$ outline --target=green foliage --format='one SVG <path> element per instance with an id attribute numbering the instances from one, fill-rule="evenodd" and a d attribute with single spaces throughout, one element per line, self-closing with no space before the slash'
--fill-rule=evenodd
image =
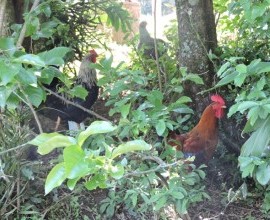
<path id="1" fill-rule="evenodd" d="M 99 151 L 93 150 L 90 148 L 84 149 L 83 146 L 85 142 L 90 136 L 94 136 L 100 134 L 105 134 L 109 132 L 113 132 L 117 127 L 108 122 L 102 121 L 95 121 L 84 131 L 78 134 L 76 138 L 65 136 L 57 133 L 47 134 L 41 134 L 28 143 L 38 146 L 38 152 L 42 154 L 47 154 L 56 148 L 60 147 L 64 147 L 63 154 L 63 162 L 58 163 L 49 173 L 45 184 L 45 194 L 48 194 L 53 188 L 60 186 L 67 178 L 68 180 L 67 184 L 70 189 L 73 189 L 78 181 L 83 177 L 85 178 L 85 187 L 90 190 L 96 189 L 97 187 L 102 188 L 107 188 L 110 184 L 110 178 L 117 179 L 122 178 L 124 174 L 124 165 L 114 160 L 118 157 L 123 154 L 136 151 L 150 150 L 150 145 L 146 144 L 143 140 L 135 140 L 124 143 L 116 147 L 109 146 L 105 141 L 102 145 L 98 147 Z M 101 154 L 105 151 L 105 155 Z"/>
<path id="2" fill-rule="evenodd" d="M 0 105 L 3 109 L 5 107 L 12 109 L 18 106 L 18 103 L 22 101 L 24 103 L 38 107 L 45 98 L 45 93 L 40 86 L 39 82 L 45 82 L 50 83 L 55 75 L 52 71 L 48 72 L 50 69 L 49 65 L 57 65 L 61 63 L 64 63 L 63 58 L 70 50 L 69 48 L 61 47 L 37 54 L 37 55 L 32 54 L 28 54 L 20 50 L 16 49 L 14 42 L 14 38 L 0 38 L 0 69 L 1 73 L 0 80 Z M 47 59 L 49 55 L 51 59 Z"/>

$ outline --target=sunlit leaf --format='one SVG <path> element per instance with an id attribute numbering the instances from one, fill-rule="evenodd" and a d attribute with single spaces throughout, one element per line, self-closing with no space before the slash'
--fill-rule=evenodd
<path id="1" fill-rule="evenodd" d="M 113 126 L 111 122 L 103 121 L 94 121 L 87 129 L 79 134 L 78 138 L 78 142 L 81 147 L 83 143 L 90 135 L 96 134 L 107 133 L 114 131 L 117 127 L 118 126 Z"/>
<path id="2" fill-rule="evenodd" d="M 115 148 L 112 154 L 112 159 L 113 159 L 118 156 L 126 153 L 131 152 L 138 151 L 149 150 L 151 149 L 151 145 L 147 144 L 145 141 L 141 140 L 135 140 L 122 144 Z"/>
<path id="3" fill-rule="evenodd" d="M 47 194 L 53 190 L 55 188 L 59 186 L 63 183 L 66 178 L 65 170 L 65 166 L 64 163 L 59 163 L 50 171 L 46 179 L 45 186 L 45 194 Z"/>
<path id="4" fill-rule="evenodd" d="M 76 144 L 76 140 L 72 137 L 61 135 L 63 134 L 56 133 L 52 133 L 46 134 L 48 133 L 43 133 L 39 135 L 32 140 L 27 143 L 37 146 L 38 146 L 38 153 L 41 153 L 39 154 L 44 155 L 49 153 L 56 148 L 69 146 L 70 145 Z"/>

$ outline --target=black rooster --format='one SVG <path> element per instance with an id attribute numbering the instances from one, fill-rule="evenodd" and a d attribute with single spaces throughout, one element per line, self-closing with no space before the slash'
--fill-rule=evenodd
<path id="1" fill-rule="evenodd" d="M 96 57 L 98 56 L 95 50 L 90 50 L 88 54 L 84 57 L 81 63 L 79 71 L 75 84 L 83 86 L 87 91 L 88 93 L 85 99 L 82 99 L 77 97 L 70 100 L 76 104 L 81 106 L 87 109 L 90 109 L 92 105 L 96 102 L 99 92 L 99 88 L 97 85 L 97 81 L 96 70 L 90 67 L 90 64 L 96 62 Z M 62 123 L 67 123 L 65 122 L 73 121 L 79 124 L 83 122 L 90 114 L 77 107 L 73 105 L 66 104 L 61 100 L 52 94 L 48 96 L 44 104 L 46 106 L 39 111 L 42 115 L 55 121 L 60 118 Z M 50 85 L 45 87 L 49 89 L 54 92 L 57 92 L 57 86 L 62 82 L 57 78 L 55 77 Z M 72 128 L 68 127 L 71 129 L 76 129 Z"/>
<path id="2" fill-rule="evenodd" d="M 143 53 L 147 58 L 156 59 L 155 50 L 154 38 L 152 38 L 146 28 L 147 24 L 147 22 L 146 21 L 142 21 L 139 26 L 139 40 L 138 49 L 139 51 L 143 51 Z M 157 44 L 158 58 L 167 52 L 167 43 L 161 39 L 156 39 Z"/>

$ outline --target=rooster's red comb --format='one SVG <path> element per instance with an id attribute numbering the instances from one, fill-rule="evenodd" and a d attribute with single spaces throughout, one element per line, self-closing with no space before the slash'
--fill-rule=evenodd
<path id="1" fill-rule="evenodd" d="M 211 98 L 212 101 L 215 102 L 216 102 L 222 105 L 225 105 L 225 101 L 224 100 L 220 95 L 216 94 L 217 95 L 212 95 Z"/>
<path id="2" fill-rule="evenodd" d="M 88 52 L 91 54 L 98 56 L 98 55 L 94 49 L 92 49 Z"/>

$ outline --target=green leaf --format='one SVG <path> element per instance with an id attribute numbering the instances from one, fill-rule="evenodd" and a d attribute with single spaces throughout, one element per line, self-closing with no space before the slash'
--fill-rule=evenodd
<path id="1" fill-rule="evenodd" d="M 167 201 L 167 197 L 165 196 L 163 196 L 160 198 L 159 199 L 154 206 L 155 211 L 159 211 L 160 209 L 166 205 Z"/>
<path id="2" fill-rule="evenodd" d="M 46 134 L 48 133 L 43 133 L 39 135 L 32 140 L 27 143 L 37 146 L 38 146 L 38 153 L 40 153 L 42 155 L 48 154 L 49 153 L 56 148 L 63 147 L 76 144 L 76 140 L 72 137 L 63 135 L 58 133 L 52 133 Z"/>
<path id="3" fill-rule="evenodd" d="M 184 198 L 184 194 L 181 192 L 173 191 L 175 192 L 170 193 L 173 198 L 178 199 L 183 199 Z"/>
<path id="4" fill-rule="evenodd" d="M 243 64 L 240 64 L 235 67 L 237 72 L 239 72 L 241 74 L 246 74 L 247 72 L 247 66 Z"/>
<path id="5" fill-rule="evenodd" d="M 11 56 L 15 53 L 16 49 L 15 42 L 14 43 L 14 38 L 0 38 L 0 51 L 8 54 Z"/>
<path id="6" fill-rule="evenodd" d="M 270 140 L 270 116 L 268 116 L 268 117 L 260 127 L 254 132 L 253 132 L 249 138 L 244 144 L 241 150 L 241 156 L 256 156 L 260 157 L 265 150 L 269 144 Z"/>
<path id="7" fill-rule="evenodd" d="M 5 107 L 7 103 L 6 102 L 8 98 L 9 98 L 11 93 L 12 93 L 12 89 L 7 89 L 6 87 L 2 86 L 0 86 L 0 107 L 3 108 Z"/>
<path id="8" fill-rule="evenodd" d="M 145 141 L 141 140 L 135 140 L 122 144 L 115 148 L 112 154 L 112 156 L 111 158 L 113 159 L 118 156 L 129 152 L 138 151 L 149 150 L 151 149 L 151 145 L 147 144 Z"/>
<path id="9" fill-rule="evenodd" d="M 237 73 L 236 71 L 226 76 L 219 81 L 215 86 L 215 87 L 219 87 L 230 83 L 234 81 L 235 77 L 237 77 L 238 73 L 238 71 Z"/>
<path id="10" fill-rule="evenodd" d="M 163 93 L 162 94 L 159 90 L 155 90 L 151 92 L 150 93 L 147 97 L 147 98 L 151 104 L 152 104 L 156 107 L 162 107 Z"/>
<path id="11" fill-rule="evenodd" d="M 83 150 L 77 145 L 70 145 L 65 148 L 63 153 L 64 161 L 65 161 L 66 177 L 69 179 L 73 179 L 77 178 L 82 177 L 88 174 L 89 170 L 87 161 L 85 160 L 86 156 Z"/>
<path id="12" fill-rule="evenodd" d="M 45 195 L 52 191 L 55 188 L 61 185 L 66 178 L 65 170 L 65 166 L 64 163 L 59 163 L 50 171 L 46 179 L 45 186 Z"/>
<path id="13" fill-rule="evenodd" d="M 185 78 L 184 76 L 184 80 L 188 80 L 196 83 L 197 84 L 203 85 L 204 84 L 203 80 L 200 76 L 196 74 L 190 74 L 192 73 L 188 74 L 187 74 Z"/>
<path id="14" fill-rule="evenodd" d="M 256 178 L 261 185 L 267 185 L 265 184 L 269 183 L 270 179 L 270 167 L 267 163 L 263 163 L 263 164 L 259 166 L 257 171 L 256 172 Z"/>
<path id="15" fill-rule="evenodd" d="M 72 179 L 68 179 L 67 184 L 68 188 L 71 190 L 73 190 L 75 187 L 77 183 L 80 179 L 82 177 L 77 177 L 79 178 Z"/>
<path id="16" fill-rule="evenodd" d="M 103 121 L 94 121 L 87 129 L 79 134 L 78 138 L 78 142 L 81 147 L 82 145 L 87 138 L 91 135 L 96 134 L 108 133 L 114 131 L 117 127 L 118 126 L 113 126 L 111 122 Z"/>
<path id="17" fill-rule="evenodd" d="M 159 136 L 163 136 L 162 135 L 164 132 L 166 128 L 166 124 L 165 124 L 164 120 L 159 120 L 155 126 L 157 133 Z"/>
<path id="18" fill-rule="evenodd" d="M 223 64 L 220 68 L 217 73 L 217 76 L 221 76 L 225 70 L 227 70 L 231 65 L 231 63 L 229 62 L 227 62 Z"/>
<path id="19" fill-rule="evenodd" d="M 252 176 L 255 166 L 254 162 L 253 164 L 254 159 L 250 157 L 247 157 L 239 156 L 238 161 L 239 161 L 240 169 L 242 172 L 242 178 L 244 178 L 248 176 Z"/>
<path id="20" fill-rule="evenodd" d="M 37 77 L 34 72 L 33 70 L 29 69 L 25 70 L 27 69 L 21 68 L 19 72 L 16 77 L 17 77 L 20 82 L 26 85 L 38 86 L 37 85 Z"/>
<path id="21" fill-rule="evenodd" d="M 23 55 L 13 60 L 15 61 L 13 62 L 28 64 L 40 67 L 45 67 L 45 63 L 39 56 L 32 54 L 25 54 L 27 55 Z"/>
<path id="22" fill-rule="evenodd" d="M 260 105 L 256 102 L 254 101 L 244 101 L 242 102 L 238 105 L 237 110 L 238 111 L 242 113 L 246 110 L 251 108 L 255 106 L 256 106 Z"/>
<path id="23" fill-rule="evenodd" d="M 237 75 L 234 80 L 234 84 L 239 87 L 241 87 L 244 82 L 246 78 L 246 74 L 243 74 L 241 73 Z"/>
<path id="24" fill-rule="evenodd" d="M 60 65 L 64 64 L 64 60 L 63 59 L 66 54 L 71 51 L 71 49 L 66 47 L 58 47 L 51 49 L 51 50 L 40 53 L 37 55 L 43 60 L 44 60 L 46 65 Z"/>
<path id="25" fill-rule="evenodd" d="M 33 35 L 39 28 L 40 23 L 38 17 L 29 16 L 27 20 L 26 21 L 26 31 L 25 35 L 26 37 L 29 36 Z"/>
<path id="26" fill-rule="evenodd" d="M 99 188 L 103 189 L 101 188 L 105 188 L 107 187 L 105 175 L 103 174 L 98 174 L 94 175 L 94 176 L 90 178 L 90 180 L 85 183 L 85 187 L 89 190 L 93 190 L 99 187 Z"/>
<path id="27" fill-rule="evenodd" d="M 72 96 L 78 97 L 85 100 L 86 96 L 88 95 L 88 91 L 82 86 L 81 85 L 77 85 L 73 87 L 69 92 Z"/>
<path id="28" fill-rule="evenodd" d="M 123 166 L 120 164 L 115 165 L 117 166 L 111 166 L 109 170 L 109 174 L 115 179 L 121 179 L 123 176 L 125 171 Z"/>
<path id="29" fill-rule="evenodd" d="M 36 107 L 38 107 L 41 103 L 43 100 L 43 94 L 44 96 L 43 90 L 39 87 L 34 87 L 29 85 L 24 91 L 27 95 L 29 98 L 32 104 Z"/>
<path id="30" fill-rule="evenodd" d="M 120 111 L 123 118 L 127 118 L 128 115 L 130 110 L 131 104 L 129 103 L 130 104 L 123 105 L 120 107 Z"/>
<path id="31" fill-rule="evenodd" d="M 0 60 L 0 85 L 4 85 L 4 86 L 11 82 L 14 78 L 19 72 L 21 68 L 22 68 L 20 64 L 13 64 L 9 62 L 7 61 L 9 60 Z"/>

